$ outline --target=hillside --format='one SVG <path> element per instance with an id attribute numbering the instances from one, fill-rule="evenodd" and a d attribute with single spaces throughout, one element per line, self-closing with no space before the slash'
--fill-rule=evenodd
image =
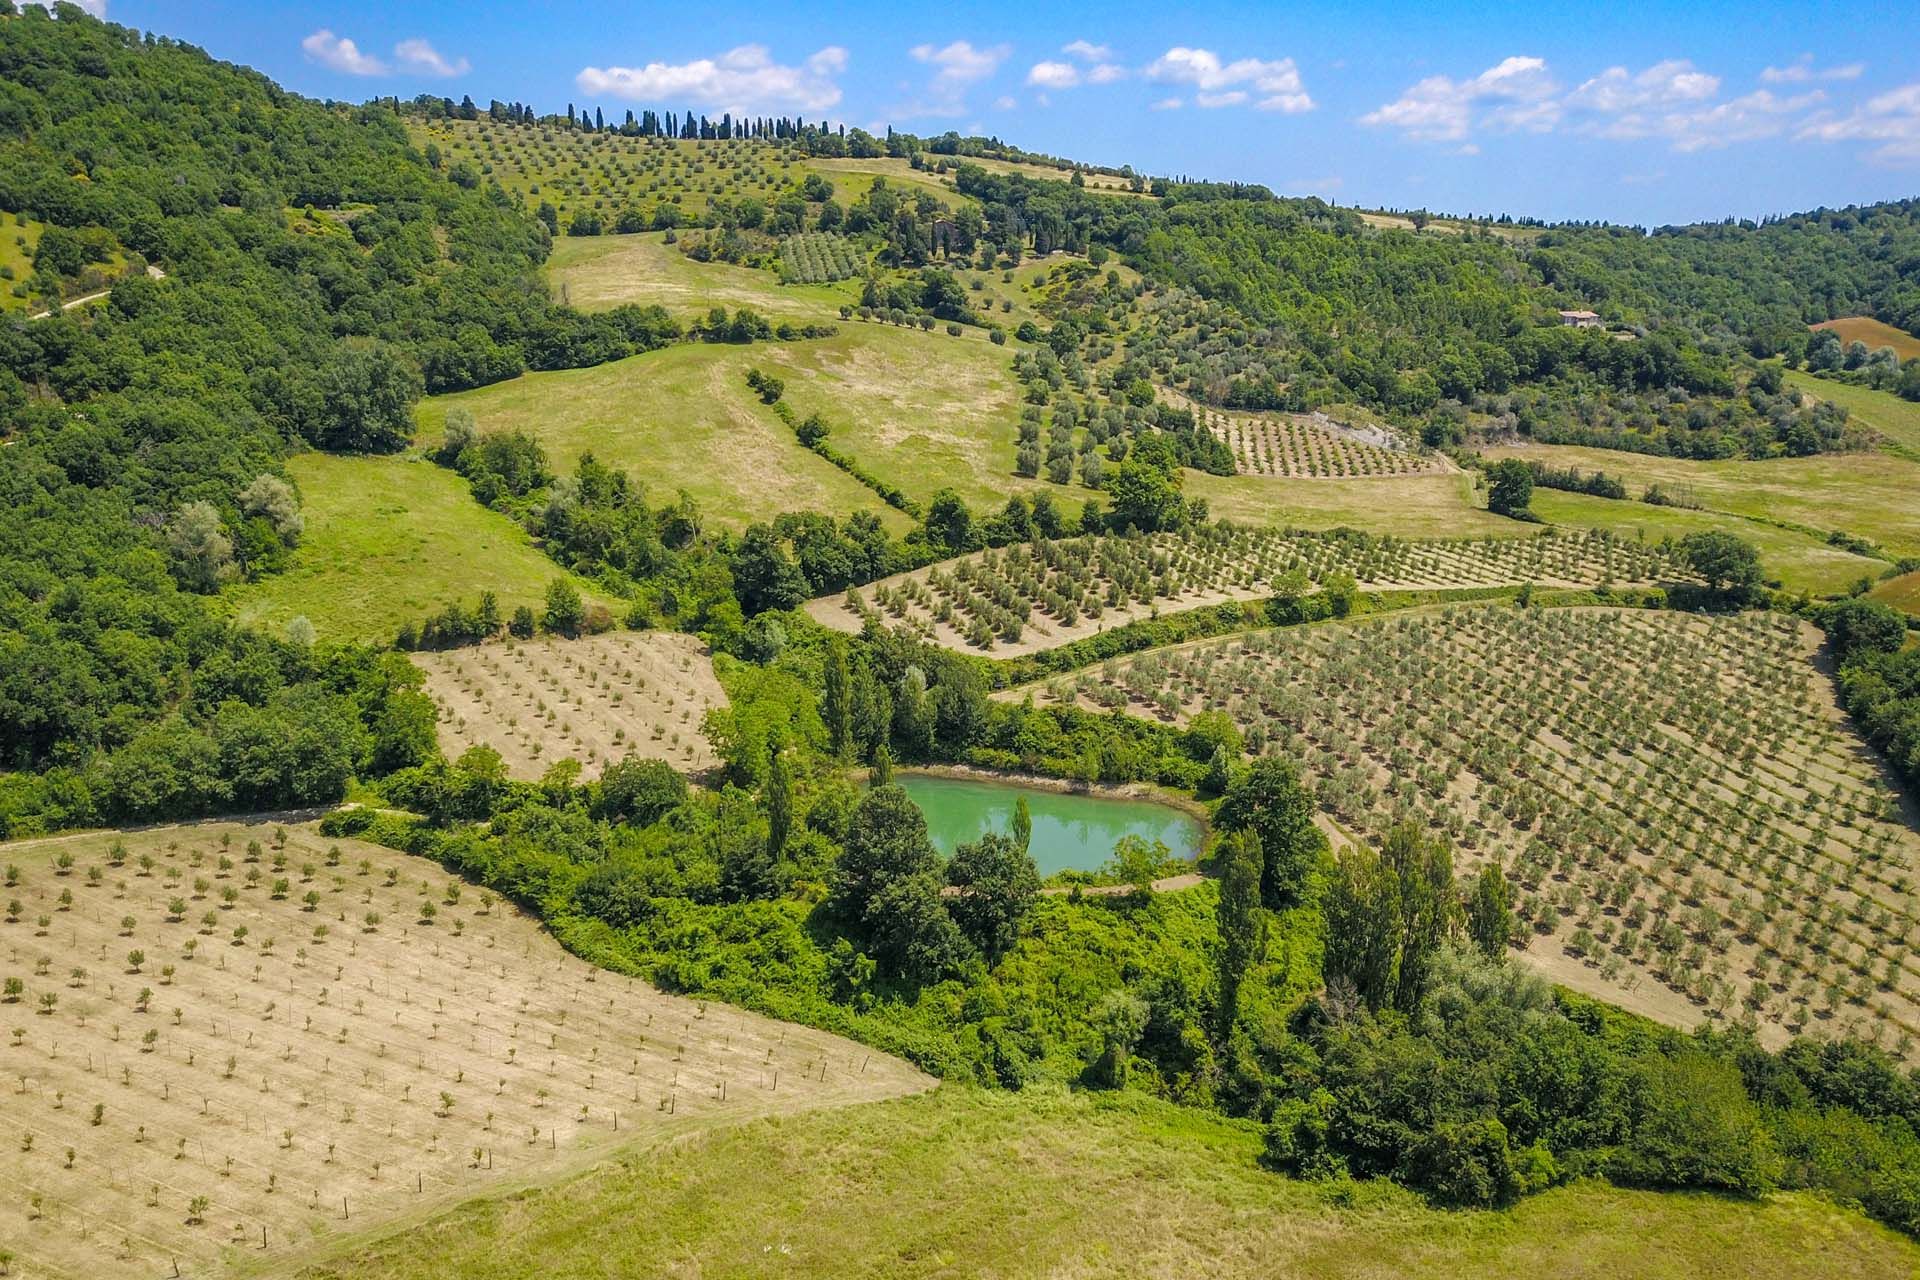
<path id="1" fill-rule="evenodd" d="M 1256 1133 L 1179 1108 L 1090 1095 L 980 1093 L 948 1087 L 928 1097 L 742 1128 L 684 1145 L 659 1158 L 613 1166 L 514 1205 L 476 1204 L 427 1231 L 375 1242 L 302 1274 L 318 1277 L 508 1277 L 532 1267 L 588 1267 L 618 1277 L 643 1275 L 679 1241 L 702 1240 L 701 1271 L 751 1273 L 776 1254 L 782 1273 L 801 1277 L 938 1276 L 961 1270 L 1024 1278 L 1058 1275 L 1060 1241 L 1072 1241 L 1076 1264 L 1108 1275 L 1260 1277 L 1282 1272 L 1334 1277 L 1422 1274 L 1493 1278 L 1526 1274 L 1678 1280 L 1729 1268 L 1761 1279 L 1904 1276 L 1917 1260 L 1912 1243 L 1856 1221 L 1813 1198 L 1783 1195 L 1756 1207 L 1717 1197 L 1619 1191 L 1590 1183 L 1564 1188 L 1502 1215 L 1453 1215 L 1379 1189 L 1319 1188 L 1274 1178 L 1259 1169 Z M 598 1225 L 616 1215 L 632 1224 L 614 1243 L 601 1237 Z M 859 1194 L 840 1189 L 845 1179 L 859 1179 Z"/>
<path id="2" fill-rule="evenodd" d="M 1008 1274 L 1882 1275 L 1914 1270 L 1920 1187 L 1920 644 L 1920 373 L 1914 201 L 1658 230 L 1374 211 L 1037 154 L 999 138 L 841 126 L 836 43 L 795 69 L 744 33 L 713 76 L 794 77 L 787 115 L 697 110 L 729 94 L 536 111 L 522 95 L 473 102 L 465 61 L 419 38 L 385 50 L 324 28 L 297 41 L 306 83 L 378 92 L 359 106 L 307 97 L 165 34 L 0 0 L 0 935 L 0 1019 L 17 1077 L 0 1177 L 0 1273 L 34 1275 Z M 1135 72 L 1077 40 L 1023 92 L 1174 78 L 1194 129 L 1298 67 L 1191 50 Z M 1011 49 L 916 45 L 936 120 Z M 634 85 L 664 72 L 635 65 L 568 82 Z"/>

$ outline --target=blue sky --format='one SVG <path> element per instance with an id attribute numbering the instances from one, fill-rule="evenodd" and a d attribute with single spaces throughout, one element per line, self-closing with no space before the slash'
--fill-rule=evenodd
<path id="1" fill-rule="evenodd" d="M 921 132 L 987 132 L 1036 150 L 1149 171 L 1263 182 L 1284 193 L 1321 195 L 1345 204 L 1655 223 L 1782 212 L 1920 193 L 1920 8 L 1906 3 L 1489 4 L 1143 5 L 816 3 L 711 6 L 607 3 L 314 0 L 89 0 L 113 20 L 185 39 L 312 95 L 352 99 L 423 92 L 523 99 L 545 112 L 575 101 L 617 113 L 631 106 L 796 115 Z"/>

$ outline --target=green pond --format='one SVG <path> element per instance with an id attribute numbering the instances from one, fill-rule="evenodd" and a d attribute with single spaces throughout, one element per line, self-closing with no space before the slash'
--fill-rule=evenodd
<path id="1" fill-rule="evenodd" d="M 961 779 L 901 773 L 894 778 L 925 814 L 933 843 L 944 855 L 988 832 L 1010 832 L 1018 797 L 1027 798 L 1032 825 L 1029 850 L 1043 878 L 1067 869 L 1094 870 L 1109 860 L 1116 844 L 1128 834 L 1163 842 L 1171 853 L 1188 859 L 1198 856 L 1203 829 L 1194 818 L 1170 806 L 1150 801 L 1061 792 L 990 780 Z"/>

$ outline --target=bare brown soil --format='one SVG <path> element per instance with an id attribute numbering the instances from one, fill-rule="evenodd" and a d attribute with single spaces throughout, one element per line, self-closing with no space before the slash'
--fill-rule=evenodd
<path id="1" fill-rule="evenodd" d="M 713 673 L 710 655 L 696 638 L 676 633 L 622 632 L 576 639 L 544 638 L 414 655 L 441 710 L 439 732 L 443 751 L 450 759 L 477 745 L 499 751 L 512 777 L 535 780 L 559 759 L 578 759 L 585 778 L 597 777 L 607 764 L 630 755 L 663 760 L 688 773 L 710 769 L 717 761 L 701 729 L 707 710 L 728 705 L 726 696 Z"/>

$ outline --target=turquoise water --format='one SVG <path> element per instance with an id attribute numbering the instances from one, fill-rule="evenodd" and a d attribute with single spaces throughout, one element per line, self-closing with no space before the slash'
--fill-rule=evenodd
<path id="1" fill-rule="evenodd" d="M 934 844 L 944 855 L 990 831 L 1010 832 L 1017 798 L 1026 796 L 1032 822 L 1029 850 L 1043 878 L 1067 869 L 1094 870 L 1109 860 L 1118 841 L 1129 834 L 1163 842 L 1174 855 L 1190 859 L 1198 855 L 1203 832 L 1198 821 L 1169 806 L 1149 801 L 1059 792 L 988 780 L 960 779 L 901 773 L 894 778 L 924 812 Z"/>

